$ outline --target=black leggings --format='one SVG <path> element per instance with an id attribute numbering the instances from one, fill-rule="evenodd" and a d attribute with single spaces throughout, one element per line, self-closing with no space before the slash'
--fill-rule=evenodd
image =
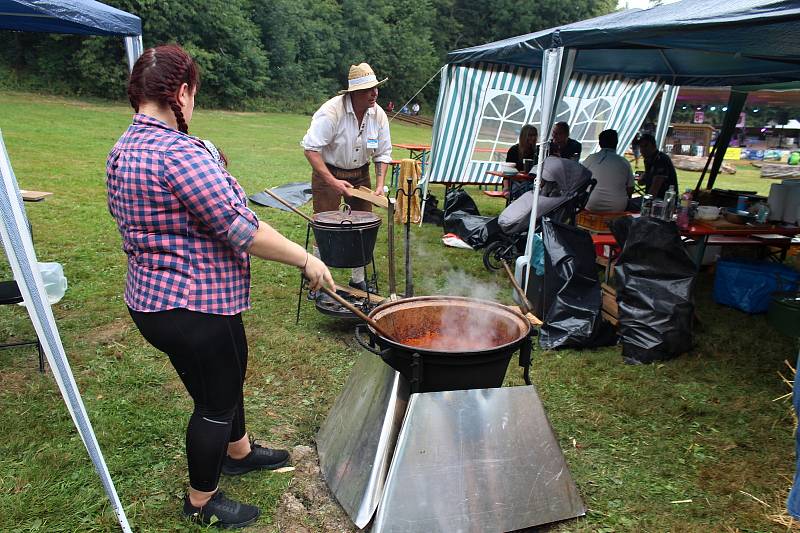
<path id="1" fill-rule="evenodd" d="M 201 491 L 210 492 L 216 489 L 228 443 L 238 441 L 246 434 L 243 404 L 243 386 L 246 373 L 248 350 L 241 314 L 231 316 L 210 314 L 181 309 L 144 313 L 128 309 L 132 318 L 144 338 L 157 349 L 166 353 L 194 402 L 194 410 L 189 421 L 186 434 L 186 450 L 191 488 Z"/>

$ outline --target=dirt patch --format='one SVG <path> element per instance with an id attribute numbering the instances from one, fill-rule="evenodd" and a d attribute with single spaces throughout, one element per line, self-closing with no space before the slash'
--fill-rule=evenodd
<path id="1" fill-rule="evenodd" d="M 361 531 L 354 526 L 344 511 L 335 500 L 321 476 L 316 450 L 309 446 L 296 446 L 292 451 L 292 463 L 295 468 L 294 477 L 287 492 L 283 494 L 276 513 L 276 523 L 278 530 L 284 533 L 310 533 L 314 532 L 335 533 L 348 533 Z"/>
<path id="2" fill-rule="evenodd" d="M 128 321 L 120 319 L 116 319 L 111 322 L 93 329 L 88 338 L 94 343 L 100 345 L 108 345 L 123 339 L 133 325 Z"/>
<path id="3" fill-rule="evenodd" d="M 270 437 L 273 440 L 277 442 L 286 442 L 297 441 L 297 429 L 289 424 L 281 424 L 272 427 L 269 431 Z M 268 416 L 275 416 L 272 414 Z"/>
<path id="4" fill-rule="evenodd" d="M 16 395 L 28 389 L 30 385 L 31 376 L 29 368 L 24 370 L 8 370 L 0 371 L 0 383 L 2 383 L 3 390 L 0 396 L 9 395 Z"/>

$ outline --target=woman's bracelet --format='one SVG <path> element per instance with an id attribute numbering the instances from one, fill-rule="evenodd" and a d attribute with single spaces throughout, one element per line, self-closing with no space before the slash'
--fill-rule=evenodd
<path id="1" fill-rule="evenodd" d="M 304 264 L 300 267 L 299 268 L 301 271 L 302 272 L 304 271 L 308 263 L 309 259 L 309 254 L 310 253 L 306 252 L 306 256 Z"/>

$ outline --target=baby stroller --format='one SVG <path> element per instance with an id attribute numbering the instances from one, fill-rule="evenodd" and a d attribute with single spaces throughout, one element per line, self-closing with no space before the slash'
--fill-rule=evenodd
<path id="1" fill-rule="evenodd" d="M 555 221 L 567 224 L 574 225 L 578 214 L 585 206 L 597 182 L 591 176 L 591 171 L 573 161 L 552 156 L 546 159 L 542 173 L 542 184 L 538 206 L 536 230 L 539 230 L 542 217 L 546 216 Z M 484 266 L 491 271 L 503 269 L 503 261 L 513 265 L 517 258 L 524 253 L 526 245 L 533 199 L 533 191 L 529 191 L 513 202 L 503 211 L 497 219 L 499 230 L 492 235 L 487 243 L 483 257 Z"/>

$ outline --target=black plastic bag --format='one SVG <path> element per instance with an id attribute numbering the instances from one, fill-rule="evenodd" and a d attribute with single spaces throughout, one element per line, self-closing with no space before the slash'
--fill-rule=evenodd
<path id="1" fill-rule="evenodd" d="M 480 215 L 478 208 L 474 201 L 466 191 L 459 189 L 450 189 L 445 196 L 444 209 L 444 218 L 447 219 L 453 212 L 460 211 L 470 215 Z"/>
<path id="2" fill-rule="evenodd" d="M 602 318 L 602 291 L 595 263 L 595 252 L 591 237 L 587 231 L 554 221 L 546 217 L 542 221 L 542 234 L 545 252 L 544 297 L 545 314 L 540 333 L 540 345 L 545 349 L 568 348 L 590 348 L 616 344 L 617 338 L 612 326 Z"/>
<path id="3" fill-rule="evenodd" d="M 425 207 L 422 222 L 439 226 L 443 226 L 444 220 L 444 212 L 440 209 L 438 209 L 438 199 L 433 194 L 428 194 L 425 201 Z"/>
<path id="4" fill-rule="evenodd" d="M 444 229 L 446 233 L 453 233 L 475 249 L 479 249 L 485 247 L 490 238 L 497 234 L 500 230 L 497 221 L 497 217 L 490 217 L 474 215 L 469 214 L 462 211 L 456 211 L 448 214 L 444 220 Z"/>
<path id="5" fill-rule="evenodd" d="M 312 198 L 311 182 L 296 182 L 286 184 L 270 189 L 273 192 L 294 207 L 302 206 Z M 259 205 L 275 208 L 286 211 L 292 211 L 270 196 L 266 193 L 262 191 L 249 196 L 249 200 Z"/>
<path id="6" fill-rule="evenodd" d="M 610 226 L 622 250 L 615 267 L 615 283 L 619 312 L 618 316 L 623 356 L 630 362 L 646 363 L 671 359 L 691 349 L 693 340 L 694 290 L 696 267 L 681 241 L 677 226 L 673 223 L 649 217 L 630 218 L 626 217 L 611 221 Z"/>

